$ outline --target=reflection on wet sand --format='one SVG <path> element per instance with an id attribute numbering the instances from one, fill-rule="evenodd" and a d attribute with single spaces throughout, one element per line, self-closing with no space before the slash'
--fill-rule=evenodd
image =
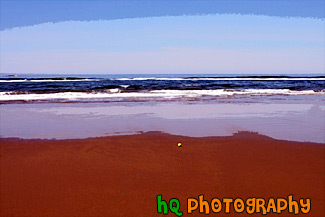
<path id="1" fill-rule="evenodd" d="M 1 105 L 1 137 L 37 138 L 55 138 L 59 139 L 70 138 L 83 138 L 108 135 L 133 134 L 138 132 L 161 131 L 173 134 L 198 137 L 209 136 L 219 136 L 230 135 L 239 131 L 255 131 L 279 139 L 298 141 L 324 142 L 324 117 L 325 107 L 322 102 L 312 101 L 297 101 L 293 100 L 280 101 L 273 101 L 269 102 L 239 103 L 202 102 L 198 103 L 185 102 L 167 102 L 143 103 L 139 102 L 127 103 L 77 103 L 65 104 L 57 103 L 35 104 L 15 104 Z"/>

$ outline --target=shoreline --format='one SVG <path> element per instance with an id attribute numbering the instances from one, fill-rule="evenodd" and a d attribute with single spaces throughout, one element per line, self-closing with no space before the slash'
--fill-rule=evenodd
<path id="1" fill-rule="evenodd" d="M 304 141 L 298 141 L 274 138 L 270 136 L 262 134 L 258 132 L 252 131 L 241 131 L 235 132 L 231 135 L 215 136 L 191 136 L 176 134 L 174 134 L 162 131 L 136 131 L 134 132 L 119 132 L 105 133 L 108 135 L 97 136 L 82 138 L 31 138 L 9 137 L 4 137 L 0 136 L 0 141 L 2 140 L 6 141 L 6 140 L 29 141 L 42 141 L 46 142 L 51 141 L 74 141 L 83 140 L 104 139 L 108 139 L 112 137 L 113 137 L 136 136 L 141 135 L 145 136 L 154 134 L 175 137 L 193 139 L 219 139 L 232 138 L 237 136 L 240 135 L 263 137 L 278 141 L 287 142 L 291 142 L 301 144 L 305 144 L 305 143 L 317 145 L 325 145 L 325 141 L 322 143 L 323 142 Z"/>
<path id="2" fill-rule="evenodd" d="M 156 196 L 162 194 L 164 200 L 179 198 L 183 216 L 189 216 L 186 212 L 186 201 L 188 197 L 196 198 L 203 193 L 205 201 L 216 197 L 246 198 L 260 197 L 266 200 L 270 198 L 286 198 L 292 194 L 294 199 L 311 198 L 311 210 L 309 214 L 298 213 L 304 216 L 324 216 L 325 164 L 325 144 L 277 140 L 255 133 L 242 132 L 232 136 L 199 138 L 171 135 L 159 132 L 150 132 L 136 135 L 111 136 L 82 139 L 52 140 L 32 140 L 1 138 L 1 168 L 1 216 L 135 216 L 157 216 Z M 248 215 L 245 213 L 235 213 L 232 208 L 229 215 L 234 216 Z M 269 213 L 265 216 L 280 216 L 275 213 Z M 182 142 L 182 148 L 177 147 L 178 142 Z M 218 216 L 230 216 L 221 212 Z M 286 210 L 282 214 L 292 215 Z"/>
<path id="3" fill-rule="evenodd" d="M 29 139 L 35 138 L 60 139 L 83 138 L 96 137 L 117 134 L 128 134 L 137 132 L 160 131 L 175 135 L 198 137 L 215 136 L 229 136 L 240 131 L 257 132 L 278 139 L 293 141 L 308 141 L 320 143 L 325 143 L 324 126 L 324 115 L 325 107 L 322 102 L 315 99 L 305 100 L 296 100 L 262 99 L 258 98 L 257 101 L 241 101 L 195 102 L 160 102 L 88 103 L 74 103 L 62 104 L 58 103 L 32 104 L 6 104 L 0 106 L 1 114 L 0 136 L 5 137 L 15 137 Z"/>

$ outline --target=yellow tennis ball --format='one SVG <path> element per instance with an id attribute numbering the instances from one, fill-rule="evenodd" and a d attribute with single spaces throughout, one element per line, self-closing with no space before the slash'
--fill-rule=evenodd
<path id="1" fill-rule="evenodd" d="M 181 147 L 183 145 L 180 143 L 178 143 L 178 147 Z"/>

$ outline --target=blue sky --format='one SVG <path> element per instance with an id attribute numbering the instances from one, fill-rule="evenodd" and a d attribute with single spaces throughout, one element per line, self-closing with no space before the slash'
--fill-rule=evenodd
<path id="1" fill-rule="evenodd" d="M 174 5 L 169 1 L 159 1 L 155 3 L 148 1 L 85 1 L 77 5 L 76 1 L 13 1 L 2 1 L 1 14 L 1 51 L 1 73 L 13 74 L 22 73 L 100 73 L 115 74 L 124 73 L 128 74 L 137 73 L 246 73 L 262 74 L 277 73 L 283 74 L 294 73 L 324 73 L 325 41 L 324 16 L 318 6 L 324 6 L 322 1 L 311 1 L 310 7 L 304 4 L 308 1 L 272 1 L 268 10 L 261 8 L 265 2 L 261 0 L 251 1 L 240 1 L 204 1 L 200 3 L 196 1 L 177 1 Z M 280 3 L 290 7 L 278 7 Z M 69 17 L 65 11 L 71 11 Z M 228 3 L 233 2 L 234 7 Z"/>

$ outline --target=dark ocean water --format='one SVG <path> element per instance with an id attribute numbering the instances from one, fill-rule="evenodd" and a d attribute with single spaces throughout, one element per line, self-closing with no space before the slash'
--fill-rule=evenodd
<path id="1" fill-rule="evenodd" d="M 180 75 L 146 75 L 17 75 L 2 75 L 0 78 L 0 102 L 8 101 L 59 100 L 79 100 L 129 98 L 157 98 L 172 99 L 184 97 L 193 98 L 227 96 L 274 95 L 325 95 L 325 75 L 292 75 L 288 76 L 280 75 L 275 76 L 255 75 L 204 75 L 200 74 Z"/>

